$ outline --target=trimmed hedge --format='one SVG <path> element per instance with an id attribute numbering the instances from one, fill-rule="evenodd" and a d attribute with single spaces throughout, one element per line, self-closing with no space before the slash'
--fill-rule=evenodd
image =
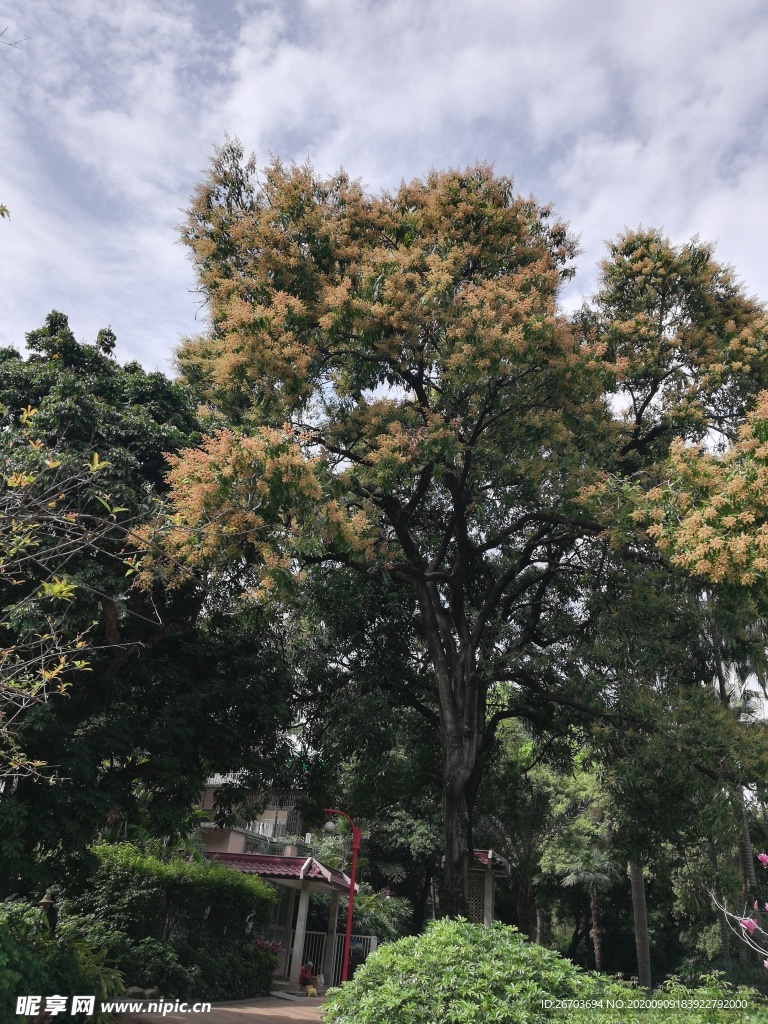
<path id="1" fill-rule="evenodd" d="M 105 845 L 94 847 L 98 865 L 85 890 L 64 900 L 64 910 L 82 920 L 89 937 L 102 945 L 124 974 L 126 985 L 157 986 L 169 997 L 204 999 L 234 999 L 268 993 L 276 957 L 259 946 L 259 935 L 271 923 L 276 894 L 273 887 L 255 877 L 218 865 L 192 863 L 182 860 L 163 861 L 129 844 Z"/>
<path id="2" fill-rule="evenodd" d="M 706 978 L 703 987 L 692 991 L 673 981 L 647 1001 L 644 991 L 582 970 L 556 953 L 528 941 L 515 929 L 496 923 L 489 929 L 460 920 L 443 920 L 432 924 L 422 936 L 408 937 L 378 948 L 356 972 L 352 982 L 330 992 L 323 1024 L 481 1024 L 541 1024 L 550 1020 L 575 1024 L 768 1024 L 768 1003 L 757 994 L 744 989 L 734 990 L 717 977 Z M 719 1001 L 745 1003 L 744 1007 L 702 1005 Z"/>

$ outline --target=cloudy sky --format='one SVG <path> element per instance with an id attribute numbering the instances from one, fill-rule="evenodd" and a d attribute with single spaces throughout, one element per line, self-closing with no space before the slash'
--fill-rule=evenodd
<path id="1" fill-rule="evenodd" d="M 573 306 L 592 290 L 605 241 L 627 227 L 659 225 L 678 243 L 695 234 L 717 242 L 719 258 L 734 265 L 750 291 L 768 300 L 768 59 L 768 7 L 763 0 L 618 0 L 128 0 L 0 0 L 0 30 L 18 47 L 0 46 L 0 201 L 10 208 L 12 220 L 0 222 L 0 344 L 19 344 L 53 307 L 67 313 L 77 337 L 92 341 L 98 329 L 110 323 L 118 335 L 118 356 L 168 371 L 172 351 L 182 336 L 200 329 L 191 267 L 175 237 L 183 206 L 226 131 L 260 159 L 311 160 L 322 173 L 344 167 L 374 192 L 438 168 L 488 161 L 542 201 L 551 201 L 582 239 L 578 275 L 565 299 Z"/>

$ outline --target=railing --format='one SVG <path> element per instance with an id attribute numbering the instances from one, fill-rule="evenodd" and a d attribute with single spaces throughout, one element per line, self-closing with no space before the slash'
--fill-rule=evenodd
<path id="1" fill-rule="evenodd" d="M 245 840 L 245 853 L 257 853 L 272 856 L 284 856 L 286 846 L 291 845 L 296 847 L 296 855 L 306 857 L 313 856 L 313 846 L 300 842 L 289 843 L 284 839 L 275 839 L 255 835 Z"/>
<path id="2" fill-rule="evenodd" d="M 302 964 L 312 962 L 315 974 L 323 973 L 324 967 L 327 937 L 326 932 L 314 931 L 306 931 L 302 956 Z M 330 978 L 326 976 L 325 981 L 326 986 L 339 984 L 341 977 L 345 935 L 340 931 L 336 936 L 332 968 Z M 377 948 L 378 940 L 376 936 L 370 935 L 354 935 L 350 936 L 352 947 L 359 942 L 362 946 L 364 959 Z M 292 954 L 286 956 L 285 977 L 289 977 L 290 973 Z M 291 931 L 290 944 L 292 950 L 295 940 L 295 931 Z"/>
<path id="3" fill-rule="evenodd" d="M 215 774 L 209 777 L 206 781 L 206 786 L 220 786 L 233 783 L 237 784 L 243 776 L 243 773 L 235 772 L 234 773 L 222 774 Z"/>

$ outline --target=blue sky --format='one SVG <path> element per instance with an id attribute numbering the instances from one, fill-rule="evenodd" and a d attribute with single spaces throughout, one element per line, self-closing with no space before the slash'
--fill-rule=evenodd
<path id="1" fill-rule="evenodd" d="M 117 357 L 169 372 L 172 352 L 182 336 L 202 330 L 191 267 L 175 236 L 182 209 L 226 131 L 260 159 L 311 160 L 322 173 L 343 167 L 373 192 L 441 168 L 489 160 L 521 190 L 553 204 L 582 240 L 578 274 L 564 299 L 572 306 L 593 289 L 605 242 L 626 227 L 662 226 L 677 243 L 695 234 L 716 242 L 719 258 L 734 265 L 750 291 L 768 300 L 768 130 L 768 6 L 761 0 L 643 0 L 316 0 L 136 0 L 116 5 L 99 0 L 0 0 L 0 30 L 19 47 L 0 46 L 0 201 L 10 208 L 12 220 L 0 222 L 0 343 L 19 346 L 52 307 L 67 313 L 77 337 L 92 341 L 98 329 L 111 323 L 118 337 Z"/>

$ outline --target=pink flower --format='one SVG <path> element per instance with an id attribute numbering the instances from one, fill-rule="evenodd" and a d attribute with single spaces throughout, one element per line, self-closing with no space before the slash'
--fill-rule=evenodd
<path id="1" fill-rule="evenodd" d="M 768 866 L 768 854 L 763 853 L 758 854 L 758 859 L 763 866 Z"/>
<path id="2" fill-rule="evenodd" d="M 753 906 L 753 908 L 757 910 L 758 908 L 758 902 L 759 901 L 755 900 Z"/>
<path id="3" fill-rule="evenodd" d="M 741 919 L 739 922 L 744 929 L 751 934 L 753 933 L 757 925 L 756 921 L 752 919 Z"/>
<path id="4" fill-rule="evenodd" d="M 764 960 L 763 963 L 765 968 L 768 969 L 768 960 Z"/>

